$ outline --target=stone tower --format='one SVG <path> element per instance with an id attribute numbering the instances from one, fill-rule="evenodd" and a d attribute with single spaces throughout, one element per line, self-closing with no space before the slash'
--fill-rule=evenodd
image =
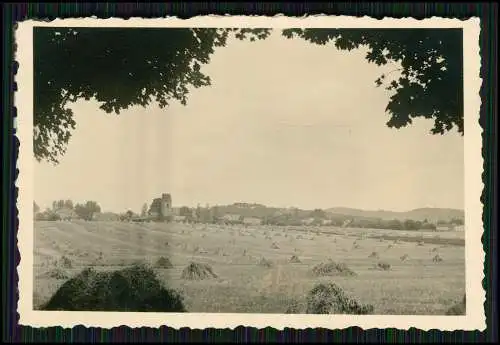
<path id="1" fill-rule="evenodd" d="M 163 192 L 161 199 L 161 215 L 164 217 L 168 216 L 172 214 L 172 199 L 170 194 L 164 193 Z"/>

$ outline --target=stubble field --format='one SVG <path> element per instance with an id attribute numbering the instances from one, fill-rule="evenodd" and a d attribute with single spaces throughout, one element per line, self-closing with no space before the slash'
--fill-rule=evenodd
<path id="1" fill-rule="evenodd" d="M 447 309 L 463 298 L 465 291 L 465 253 L 463 243 L 463 233 L 416 233 L 384 230 L 296 227 L 194 225 L 157 223 L 96 222 L 73 221 L 69 222 L 35 222 L 34 253 L 34 308 L 39 307 L 49 299 L 64 282 L 88 266 L 99 270 L 114 270 L 142 261 L 153 264 L 161 257 L 168 258 L 174 267 L 155 269 L 166 286 L 181 290 L 188 312 L 258 313 L 285 313 L 291 304 L 303 302 L 307 294 L 316 283 L 329 281 L 335 283 L 360 302 L 373 304 L 375 314 L 422 315 L 444 315 Z M 329 259 L 345 264 L 357 275 L 349 276 L 343 275 L 320 277 L 313 275 L 312 268 Z M 209 264 L 218 277 L 204 280 L 185 280 L 181 278 L 182 270 L 192 262 Z M 390 264 L 387 270 L 373 268 L 379 263 Z M 296 256 L 299 262 L 290 262 L 291 256 Z M 382 238 L 371 237 L 382 234 Z"/>

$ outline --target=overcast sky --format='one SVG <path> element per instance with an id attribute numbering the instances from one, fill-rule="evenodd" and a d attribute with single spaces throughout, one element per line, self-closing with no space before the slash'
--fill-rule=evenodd
<path id="1" fill-rule="evenodd" d="M 463 137 L 454 131 L 443 136 L 428 134 L 433 122 L 425 120 L 415 121 L 412 126 L 398 130 L 388 128 L 385 124 L 389 118 L 385 111 L 389 95 L 384 89 L 375 87 L 374 80 L 384 71 L 394 70 L 397 66 L 380 67 L 366 62 L 363 51 L 343 52 L 331 46 L 317 46 L 298 39 L 288 40 L 275 33 L 266 40 L 252 43 L 231 40 L 226 47 L 217 49 L 209 65 L 203 66 L 203 71 L 211 77 L 213 85 L 192 91 L 187 106 L 174 104 L 164 110 L 152 105 L 146 108 L 134 107 L 117 116 L 100 111 L 95 101 L 80 101 L 73 106 L 77 124 L 66 153 L 58 167 L 48 163 L 35 163 L 35 199 L 40 206 L 47 207 L 56 199 L 71 199 L 75 201 L 97 200 L 105 211 L 123 212 L 128 209 L 138 212 L 142 205 L 163 192 L 172 194 L 174 206 L 204 204 L 226 204 L 236 202 L 256 202 L 271 206 L 311 208 L 347 207 L 403 211 L 421 207 L 464 208 L 464 158 Z"/>

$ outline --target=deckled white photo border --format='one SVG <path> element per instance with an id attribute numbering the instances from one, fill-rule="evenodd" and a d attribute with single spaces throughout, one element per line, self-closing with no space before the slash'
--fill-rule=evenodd
<path id="1" fill-rule="evenodd" d="M 482 143 L 479 117 L 481 101 L 479 93 L 482 81 L 480 77 L 480 48 L 479 44 L 480 24 L 478 17 L 467 20 L 433 18 L 418 20 L 411 18 L 396 19 L 390 18 L 379 20 L 367 17 L 360 18 L 343 16 L 288 17 L 282 15 L 274 17 L 254 16 L 200 16 L 185 20 L 172 17 L 156 19 L 133 18 L 129 19 L 99 19 L 95 18 L 59 19 L 49 22 L 30 20 L 19 23 L 15 33 L 17 48 L 15 59 L 20 64 L 16 78 L 18 90 L 15 94 L 17 136 L 20 142 L 20 146 L 17 164 L 19 174 L 16 184 L 19 189 L 17 205 L 19 212 L 18 247 L 22 258 L 18 267 L 19 281 L 19 294 L 18 311 L 21 325 L 40 327 L 58 326 L 71 327 L 78 325 L 107 328 L 124 325 L 132 327 L 157 327 L 165 325 L 176 329 L 187 327 L 194 329 L 215 328 L 233 328 L 243 326 L 262 328 L 269 327 L 280 329 L 287 327 L 300 329 L 315 328 L 341 329 L 356 326 L 366 329 L 375 328 L 389 328 L 406 329 L 413 327 L 424 330 L 436 329 L 443 330 L 483 330 L 487 327 L 484 311 L 485 292 L 482 285 L 485 256 L 481 240 L 483 232 L 481 193 L 483 189 L 482 175 L 483 159 L 481 153 Z M 57 27 L 207 27 L 302 28 L 312 27 L 323 28 L 463 28 L 464 38 L 463 46 L 464 56 L 464 94 L 465 228 L 465 241 L 467 314 L 463 316 L 412 316 L 390 315 L 322 315 L 266 314 L 188 313 L 89 312 L 33 311 L 33 212 L 34 189 L 33 144 L 33 30 L 34 26 Z"/>

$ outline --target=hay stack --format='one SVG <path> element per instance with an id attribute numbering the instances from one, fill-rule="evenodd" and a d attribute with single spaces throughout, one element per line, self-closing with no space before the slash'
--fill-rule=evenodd
<path id="1" fill-rule="evenodd" d="M 267 268 L 271 268 L 273 266 L 272 262 L 264 258 L 260 258 L 262 259 L 259 262 L 259 266 L 263 266 Z"/>
<path id="2" fill-rule="evenodd" d="M 343 276 L 356 276 L 356 273 L 351 270 L 345 263 L 337 263 L 329 259 L 328 261 L 319 264 L 313 267 L 312 273 L 317 276 L 336 276 L 334 275 Z"/>
<path id="3" fill-rule="evenodd" d="M 155 267 L 159 268 L 168 269 L 173 268 L 173 266 L 170 260 L 169 259 L 162 256 L 156 261 L 155 266 Z"/>
<path id="4" fill-rule="evenodd" d="M 380 262 L 375 265 L 374 264 L 374 269 L 378 270 L 387 271 L 391 269 L 391 265 L 387 263 L 381 262 Z"/>
<path id="5" fill-rule="evenodd" d="M 58 265 L 62 267 L 63 268 L 67 269 L 71 269 L 73 265 L 72 266 L 72 261 L 68 258 L 66 256 L 62 256 L 58 263 Z"/>
<path id="6" fill-rule="evenodd" d="M 433 258 L 433 262 L 438 263 L 438 262 L 442 262 L 444 260 L 438 255 L 440 254 L 436 254 Z"/>
<path id="7" fill-rule="evenodd" d="M 369 258 L 377 258 L 377 259 L 379 258 L 379 254 L 376 252 L 372 252 L 369 256 Z"/>
<path id="8" fill-rule="evenodd" d="M 313 289 L 308 293 L 306 311 L 307 314 L 350 314 L 361 315 L 373 313 L 374 309 L 372 305 L 364 305 L 347 295 L 340 287 L 333 283 L 320 283 L 313 287 Z"/>
<path id="9" fill-rule="evenodd" d="M 291 262 L 289 263 L 301 263 L 300 259 L 295 255 L 292 255 L 292 256 L 289 261 Z"/>
<path id="10" fill-rule="evenodd" d="M 217 275 L 213 271 L 212 267 L 209 264 L 191 262 L 187 267 L 185 267 L 181 274 L 181 278 L 187 280 L 201 280 L 213 278 L 217 278 Z"/>
<path id="11" fill-rule="evenodd" d="M 279 249 L 279 246 L 275 243 L 277 242 L 273 242 L 271 246 L 272 249 Z"/>
<path id="12" fill-rule="evenodd" d="M 130 268 L 126 268 L 114 271 L 102 272 L 97 272 L 90 268 L 84 270 L 79 274 L 62 285 L 46 304 L 42 306 L 41 310 L 96 311 L 169 312 L 185 312 L 182 296 L 175 292 L 164 287 L 151 267 L 144 265 L 137 265 Z"/>

